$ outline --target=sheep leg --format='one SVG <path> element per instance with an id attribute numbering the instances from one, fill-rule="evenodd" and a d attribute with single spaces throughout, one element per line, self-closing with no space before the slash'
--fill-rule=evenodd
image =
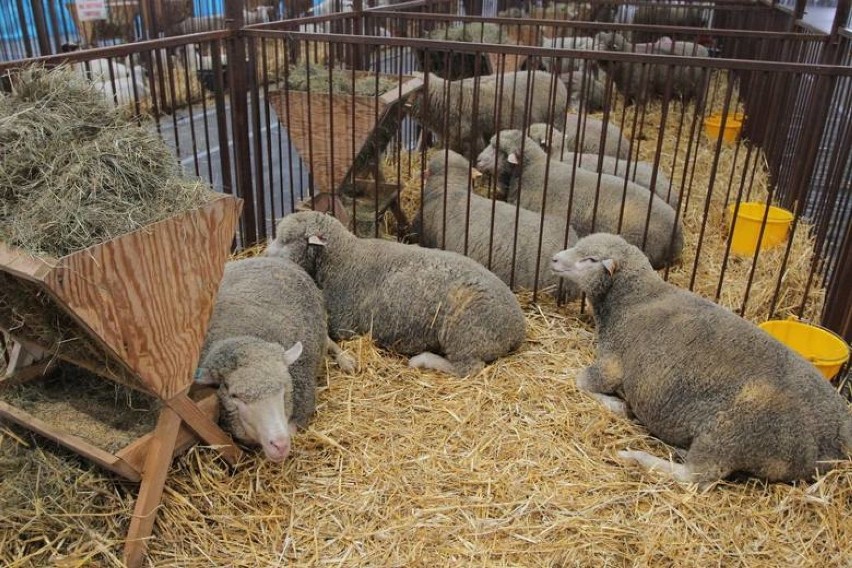
<path id="1" fill-rule="evenodd" d="M 358 367 L 356 360 L 346 353 L 328 336 L 326 339 L 326 348 L 328 353 L 332 354 L 338 367 L 345 373 L 352 373 L 356 371 Z"/>
<path id="2" fill-rule="evenodd" d="M 628 409 L 627 404 L 622 400 L 614 396 L 591 392 L 587 393 L 593 398 L 601 403 L 605 407 L 615 414 L 625 418 L 630 418 L 631 414 Z"/>
<path id="3" fill-rule="evenodd" d="M 484 366 L 484 362 L 476 360 L 462 361 L 452 362 L 445 358 L 430 352 L 424 352 L 409 359 L 409 367 L 431 369 L 461 377 L 472 375 L 478 373 Z"/>
<path id="4" fill-rule="evenodd" d="M 669 476 L 682 483 L 690 483 L 699 481 L 696 474 L 688 464 L 678 464 L 671 461 L 659 458 L 642 451 L 627 451 L 618 451 L 618 456 L 622 459 L 629 462 L 634 462 L 649 470 L 661 472 Z"/>
<path id="5" fill-rule="evenodd" d="M 623 371 L 619 357 L 612 355 L 604 355 L 598 359 L 595 363 L 584 369 L 576 377 L 575 384 L 579 389 L 592 393 L 604 394 L 611 395 L 616 393 L 622 385 Z"/>
<path id="6" fill-rule="evenodd" d="M 410 368 L 431 369 L 450 374 L 455 374 L 455 368 L 447 359 L 431 352 L 424 352 L 409 359 L 408 365 Z"/>

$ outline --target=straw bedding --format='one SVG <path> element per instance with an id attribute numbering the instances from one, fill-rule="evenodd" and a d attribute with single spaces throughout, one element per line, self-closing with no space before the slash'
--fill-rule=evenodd
<path id="1" fill-rule="evenodd" d="M 465 380 L 406 368 L 405 360 L 377 349 L 364 337 L 343 344 L 360 361 L 362 372 L 348 376 L 330 367 L 327 386 L 320 389 L 318 411 L 307 432 L 297 435 L 292 458 L 278 467 L 253 454 L 231 475 L 209 450 L 196 448 L 173 464 L 150 550 L 151 566 L 258 566 L 331 564 L 349 566 L 575 566 L 608 565 L 845 566 L 852 553 L 852 527 L 847 521 L 852 495 L 852 466 L 848 463 L 811 484 L 724 483 L 704 493 L 618 463 L 614 452 L 629 447 L 666 455 L 670 450 L 630 423 L 609 414 L 573 387 L 574 372 L 592 361 L 593 329 L 574 309 L 558 308 L 546 300 L 537 306 L 525 301 L 529 340 L 520 352 Z M 54 558 L 66 565 L 113 565 L 132 509 L 133 490 L 59 450 L 38 448 L 45 444 L 15 428 L 0 429 L 0 470 L 20 473 L 0 480 L 0 501 L 6 504 L 0 522 L 0 561 L 7 565 L 41 565 Z"/>
<path id="2" fill-rule="evenodd" d="M 405 359 L 379 349 L 365 336 L 342 345 L 360 361 L 361 371 L 347 376 L 331 365 L 318 395 L 318 410 L 307 431 L 296 436 L 292 458 L 277 466 L 251 453 L 232 475 L 210 449 L 196 448 L 174 462 L 148 553 L 151 566 L 252 566 L 303 565 L 384 566 L 707 566 L 848 566 L 852 553 L 852 525 L 847 521 L 852 500 L 852 462 L 810 483 L 766 485 L 755 480 L 719 484 L 703 493 L 619 462 L 614 454 L 623 448 L 643 449 L 662 456 L 673 451 L 635 425 L 609 413 L 573 387 L 575 374 L 594 359 L 594 328 L 576 303 L 558 307 L 547 298 L 521 293 L 528 324 L 528 341 L 519 351 L 466 380 L 407 368 Z M 0 425 L 0 500 L 0 565 L 117 565 L 121 541 L 127 529 L 135 490 L 84 462 L 16 428 Z M 701 254 L 695 290 L 714 297 L 722 226 L 719 185 L 710 195 L 710 222 Z M 685 216 L 688 253 L 683 265 L 672 270 L 669 278 L 682 286 L 690 277 L 698 211 L 704 206 L 707 181 L 702 156 Z M 738 271 L 729 266 L 720 302 L 737 307 L 742 286 Z M 785 274 L 786 305 L 801 301 L 802 281 L 791 267 Z M 409 215 L 416 207 L 420 175 L 416 165 L 402 195 Z M 757 274 L 750 301 L 765 311 L 758 289 L 773 288 Z M 770 277 L 778 270 L 777 260 L 766 254 L 760 264 Z M 646 127 L 642 152 L 654 147 L 654 131 Z M 683 163 L 664 143 L 663 161 Z M 822 303 L 821 292 L 810 292 L 809 310 Z M 758 167 L 755 195 L 763 191 L 765 175 Z M 790 257 L 810 255 L 805 239 Z M 731 148 L 720 163 L 736 169 Z M 698 151 L 713 153 L 702 139 Z"/>

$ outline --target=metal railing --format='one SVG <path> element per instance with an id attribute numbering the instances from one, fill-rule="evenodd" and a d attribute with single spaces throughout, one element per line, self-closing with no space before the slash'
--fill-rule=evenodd
<path id="1" fill-rule="evenodd" d="M 328 193 L 342 200 L 355 230 L 363 235 L 388 231 L 409 239 L 411 223 L 420 211 L 429 138 L 447 140 L 459 124 L 445 121 L 443 126 L 427 114 L 412 118 L 413 94 L 405 92 L 416 71 L 471 78 L 475 100 L 486 96 L 482 83 L 489 70 L 504 78 L 516 68 L 527 74 L 545 61 L 556 62 L 575 92 L 576 113 L 586 121 L 597 72 L 602 69 L 626 69 L 646 84 L 655 74 L 663 77 L 655 94 L 626 106 L 612 73 L 599 82 L 602 113 L 595 115 L 627 132 L 629 164 L 647 161 L 680 197 L 679 219 L 694 229 L 682 267 L 665 272 L 679 284 L 699 291 L 742 312 L 763 317 L 789 313 L 816 318 L 848 338 L 852 335 L 852 291 L 848 285 L 852 253 L 849 155 L 852 127 L 848 114 L 852 79 L 850 35 L 841 28 L 829 36 L 796 25 L 795 14 L 760 3 L 716 2 L 710 27 L 688 27 L 602 22 L 573 22 L 544 18 L 481 18 L 455 15 L 455 2 L 415 2 L 327 15 L 245 26 L 242 2 L 225 2 L 224 29 L 97 48 L 39 58 L 46 65 L 68 62 L 102 86 L 104 94 L 150 122 L 174 150 L 188 172 L 206 179 L 217 189 L 246 199 L 238 243 L 244 246 L 269 238 L 279 217 Z M 755 282 L 762 269 L 762 252 L 750 260 L 737 259 L 726 249 L 714 257 L 708 242 L 721 230 L 717 209 L 755 197 L 793 210 L 793 234 L 781 252 L 779 270 L 764 279 L 768 300 L 756 299 Z M 559 37 L 591 36 L 606 31 L 663 35 L 708 46 L 711 57 L 691 57 L 666 54 L 541 48 L 547 30 Z M 359 107 L 359 95 L 320 91 L 293 83 L 293 76 L 309 63 L 318 67 L 306 82 L 342 67 L 345 81 L 354 83 L 358 73 L 389 76 L 392 86 L 381 106 L 376 90 L 366 87 L 369 106 Z M 726 122 L 744 113 L 743 140 L 731 146 L 707 139 L 702 123 L 710 113 L 719 113 Z M 448 28 L 482 30 L 487 23 L 505 44 L 425 38 Z M 692 102 L 677 97 L 674 71 L 695 68 L 706 78 Z M 805 259 L 804 284 L 790 298 L 786 278 L 804 239 L 816 254 Z M 527 96 L 516 124 L 525 126 L 533 104 Z M 370 123 L 367 142 L 356 134 L 355 119 Z M 746 284 L 732 293 L 727 283 L 738 270 Z M 316 132 L 325 132 L 332 140 L 327 149 L 319 147 Z M 12 72 L 22 61 L 0 63 L 0 72 Z M 848 15 L 847 0 L 838 6 L 838 18 Z M 824 286 L 825 306 L 813 299 Z M 109 74 L 96 76 L 106 60 Z M 545 193 L 559 190 L 545 184 Z"/>

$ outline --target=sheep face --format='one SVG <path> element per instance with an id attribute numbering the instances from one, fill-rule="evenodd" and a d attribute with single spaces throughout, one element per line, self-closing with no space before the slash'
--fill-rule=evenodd
<path id="1" fill-rule="evenodd" d="M 197 370 L 196 383 L 219 386 L 218 395 L 220 401 L 223 421 L 227 428 L 238 441 L 249 446 L 260 446 L 268 459 L 277 463 L 282 462 L 290 452 L 292 435 L 296 429 L 295 423 L 291 422 L 293 406 L 293 381 L 288 369 L 302 353 L 302 345 L 299 341 L 288 350 L 277 344 L 258 340 L 229 351 L 219 362 L 226 364 Z"/>
<path id="2" fill-rule="evenodd" d="M 625 241 L 622 237 L 606 233 L 596 233 L 581 239 L 572 247 L 554 255 L 551 262 L 551 270 L 558 276 L 574 283 L 593 300 L 605 295 L 617 278 L 643 271 L 653 271 L 645 255 L 636 247 Z"/>
<path id="3" fill-rule="evenodd" d="M 513 182 L 520 174 L 521 165 L 526 152 L 534 148 L 541 151 L 536 143 L 528 138 L 524 144 L 522 134 L 518 131 L 504 131 L 500 133 L 499 143 L 496 134 L 492 139 L 490 145 L 481 152 L 477 159 L 477 169 L 490 174 L 496 181 L 498 195 L 510 201 L 515 197 L 512 190 Z"/>
<path id="4" fill-rule="evenodd" d="M 346 229 L 337 219 L 329 215 L 313 211 L 306 211 L 289 214 L 281 220 L 276 229 L 276 237 L 268 246 L 266 254 L 270 256 L 280 256 L 289 259 L 299 265 L 311 276 L 316 277 L 319 261 L 329 240 L 339 235 L 348 233 Z"/>
<path id="5" fill-rule="evenodd" d="M 605 293 L 611 285 L 614 274 L 617 269 L 617 263 L 614 259 L 595 255 L 587 256 L 575 246 L 560 252 L 553 256 L 551 264 L 552 270 L 558 277 L 566 279 L 575 284 L 585 293 L 595 297 Z"/>

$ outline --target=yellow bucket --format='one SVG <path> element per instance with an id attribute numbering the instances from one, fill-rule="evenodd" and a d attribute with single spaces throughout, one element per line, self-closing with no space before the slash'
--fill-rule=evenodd
<path id="1" fill-rule="evenodd" d="M 724 130 L 722 134 L 723 140 L 727 143 L 734 143 L 739 137 L 741 132 L 743 121 L 743 117 L 742 113 L 732 113 L 727 116 Z M 714 141 L 718 139 L 721 130 L 722 114 L 714 114 L 704 119 L 704 126 L 706 134 L 710 140 Z"/>
<path id="2" fill-rule="evenodd" d="M 731 250 L 734 254 L 746 256 L 754 256 L 757 243 L 767 206 L 763 203 L 751 202 L 739 203 L 736 222 L 731 237 Z M 787 239 L 789 227 L 793 219 L 793 214 L 785 209 L 769 205 L 769 212 L 766 218 L 766 226 L 761 243 L 761 251 L 782 243 Z M 728 206 L 728 228 L 730 232 L 737 203 L 733 203 Z"/>
<path id="3" fill-rule="evenodd" d="M 834 333 L 821 327 L 803 323 L 798 321 L 794 317 L 787 320 L 770 320 L 762 323 L 758 326 L 779 341 L 802 356 L 816 366 L 821 373 L 826 379 L 831 380 L 849 359 L 849 347 L 843 339 Z"/>

